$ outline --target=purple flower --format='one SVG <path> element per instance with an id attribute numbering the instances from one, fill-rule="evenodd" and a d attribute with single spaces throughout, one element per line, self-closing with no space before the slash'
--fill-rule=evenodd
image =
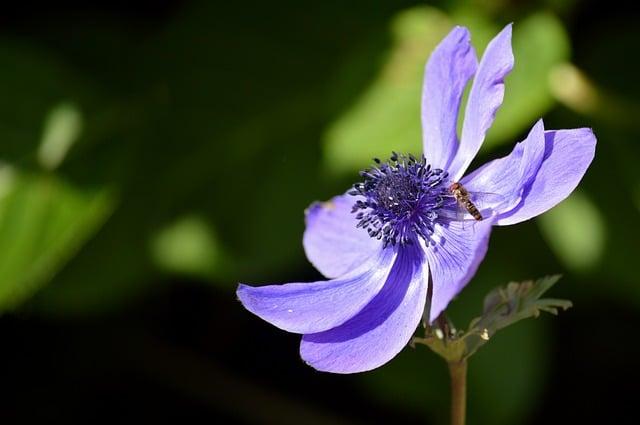
<path id="1" fill-rule="evenodd" d="M 542 120 L 535 124 L 524 141 L 518 143 L 509 155 L 486 164 L 469 174 L 464 173 L 478 151 L 503 99 L 505 76 L 511 71 L 514 61 L 511 46 L 511 25 L 507 25 L 490 43 L 478 64 L 467 28 L 455 27 L 433 52 L 426 66 L 422 99 L 423 157 L 416 158 L 393 154 L 388 162 L 377 161 L 373 167 L 361 173 L 363 180 L 347 193 L 324 203 L 313 204 L 307 211 L 303 243 L 308 258 L 329 280 L 257 287 L 239 285 L 237 295 L 245 308 L 281 329 L 303 335 L 299 352 L 306 363 L 319 370 L 337 373 L 352 373 L 374 369 L 389 361 L 407 344 L 425 313 L 432 322 L 471 279 L 485 255 L 492 226 L 516 224 L 536 216 L 555 206 L 574 190 L 594 157 L 596 138 L 589 128 L 544 131 Z M 464 87 L 473 76 L 473 83 L 468 99 L 460 141 L 455 130 Z M 469 205 L 460 193 L 456 196 L 451 185 L 457 182 L 468 192 Z M 427 301 L 427 289 L 431 283 L 431 298 Z"/>

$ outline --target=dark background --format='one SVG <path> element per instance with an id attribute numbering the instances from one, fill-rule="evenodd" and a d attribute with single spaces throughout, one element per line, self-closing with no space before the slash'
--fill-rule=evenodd
<path id="1" fill-rule="evenodd" d="M 596 158 L 575 195 L 540 219 L 494 231 L 489 252 L 475 279 L 451 307 L 451 318 L 461 326 L 480 311 L 483 294 L 504 283 L 561 272 L 564 277 L 550 295 L 573 300 L 574 308 L 556 317 L 543 317 L 518 324 L 499 334 L 470 361 L 469 424 L 599 423 L 636 423 L 639 381 L 637 331 L 640 321 L 640 280 L 637 275 L 640 206 L 638 45 L 640 41 L 639 15 L 615 2 L 579 1 L 441 1 L 249 2 L 180 1 L 19 3 L 3 8 L 0 17 L 0 378 L 0 420 L 8 424 L 61 419 L 69 423 L 94 423 L 126 420 L 243 423 L 447 423 L 449 389 L 445 364 L 423 347 L 405 349 L 396 359 L 374 372 L 349 376 L 322 374 L 304 365 L 297 355 L 299 336 L 284 333 L 244 311 L 233 294 L 237 282 L 266 283 L 319 279 L 319 274 L 306 262 L 301 244 L 304 207 L 345 190 L 372 156 L 420 148 L 418 104 L 422 66 L 437 41 L 456 23 L 469 26 L 479 53 L 504 24 L 513 21 L 516 68 L 507 81 L 506 100 L 476 165 L 509 152 L 541 115 L 547 128 L 593 127 L 598 139 Z"/>

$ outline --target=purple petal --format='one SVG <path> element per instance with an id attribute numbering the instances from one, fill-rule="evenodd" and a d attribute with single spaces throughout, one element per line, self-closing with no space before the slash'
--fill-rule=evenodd
<path id="1" fill-rule="evenodd" d="M 380 248 L 380 241 L 370 237 L 364 229 L 356 228 L 357 220 L 350 211 L 358 197 L 347 195 L 335 196 L 329 202 L 315 203 L 310 206 L 306 213 L 306 228 L 303 238 L 303 245 L 308 259 L 322 274 L 329 278 L 340 276 L 358 266 Z"/>
<path id="2" fill-rule="evenodd" d="M 509 212 L 500 216 L 497 222 L 498 225 L 508 225 L 518 223 L 534 217 L 548 210 L 563 200 L 576 188 L 594 157 L 596 141 L 595 134 L 588 128 L 565 130 L 555 130 L 545 132 L 545 150 L 542 162 L 534 178 L 530 180 L 524 189 L 523 198 L 519 204 Z"/>
<path id="3" fill-rule="evenodd" d="M 342 324 L 362 310 L 381 290 L 394 262 L 396 255 L 393 249 L 380 249 L 377 255 L 373 255 L 358 267 L 337 279 L 307 283 L 294 283 L 256 287 L 240 284 L 237 290 L 237 296 L 245 308 L 270 323 L 286 331 L 297 333 L 310 333 L 323 331 Z"/>
<path id="4" fill-rule="evenodd" d="M 356 373 L 376 368 L 391 360 L 408 343 L 421 319 L 426 301 L 428 266 L 421 248 L 415 245 L 402 247 L 383 289 L 359 314 L 339 327 L 320 333 L 304 335 L 300 347 L 301 356 L 310 365 L 318 370 L 336 373 Z"/>
<path id="5" fill-rule="evenodd" d="M 512 28 L 510 23 L 488 44 L 477 70 L 469 96 L 466 109 L 460 144 L 457 153 L 450 166 L 449 171 L 455 181 L 460 179 L 475 156 L 484 140 L 487 131 L 493 122 L 497 110 L 502 103 L 504 94 L 504 79 L 513 67 L 514 61 L 511 45 Z"/>
<path id="6" fill-rule="evenodd" d="M 475 53 L 470 43 L 470 35 L 468 29 L 461 27 L 455 27 L 441 42 L 432 53 L 426 65 L 422 97 L 422 112 L 423 146 L 424 154 L 428 161 L 433 167 L 446 169 L 454 155 L 458 145 L 458 141 L 456 131 L 458 114 L 463 91 L 467 83 L 474 73 L 477 66 L 477 61 Z"/>
<path id="7" fill-rule="evenodd" d="M 510 211 L 521 202 L 525 187 L 534 179 L 542 161 L 545 150 L 545 134 L 542 120 L 539 120 L 534 126 L 525 140 L 517 144 L 513 150 L 508 156 L 489 162 L 462 179 L 462 183 L 470 192 L 482 192 L 500 195 L 499 200 L 493 203 L 482 206 L 491 208 L 495 215 L 501 215 Z"/>
<path id="8" fill-rule="evenodd" d="M 434 231 L 435 246 L 430 246 L 427 253 L 433 288 L 429 319 L 432 323 L 448 305 L 451 300 L 462 290 L 473 276 L 486 253 L 493 220 L 484 220 L 474 223 L 455 221 L 446 225 L 436 224 Z"/>

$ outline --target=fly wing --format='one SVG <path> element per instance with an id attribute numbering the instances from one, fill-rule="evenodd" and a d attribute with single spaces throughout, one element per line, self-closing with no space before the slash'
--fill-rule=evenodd
<path id="1" fill-rule="evenodd" d="M 484 219 L 493 216 L 500 206 L 504 204 L 506 198 L 499 194 L 486 192 L 468 192 L 469 199 L 478 210 Z M 444 205 L 438 212 L 440 217 L 453 221 L 472 222 L 476 220 L 467 209 L 462 201 L 459 201 L 452 195 L 446 197 Z"/>
<path id="2" fill-rule="evenodd" d="M 452 195 L 446 197 L 444 204 L 438 211 L 438 215 L 443 218 L 452 221 L 475 221 L 475 220 L 461 203 Z"/>
<path id="3" fill-rule="evenodd" d="M 506 198 L 500 194 L 484 192 L 469 192 L 469 198 L 480 212 L 484 218 L 490 217 L 495 214 L 497 210 L 499 210 L 500 206 L 504 204 L 506 200 Z"/>

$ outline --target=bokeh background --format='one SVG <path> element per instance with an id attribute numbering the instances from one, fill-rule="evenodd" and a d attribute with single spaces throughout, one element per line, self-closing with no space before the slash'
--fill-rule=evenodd
<path id="1" fill-rule="evenodd" d="M 476 277 L 449 310 L 459 327 L 480 312 L 483 295 L 496 285 L 556 273 L 565 275 L 550 295 L 574 300 L 574 308 L 558 316 L 526 321 L 498 334 L 470 362 L 469 424 L 636 423 L 639 379 L 637 332 L 640 322 L 639 242 L 640 238 L 640 146 L 639 16 L 629 7 L 594 1 L 364 1 L 107 1 L 85 2 L 64 0 L 43 5 L 26 1 L 3 7 L 0 17 L 0 305 L 1 419 L 5 424 L 38 420 L 94 423 L 128 419 L 187 423 L 219 419 L 224 423 L 281 424 L 447 423 L 449 381 L 444 363 L 423 347 L 405 349 L 395 360 L 374 372 L 351 376 L 321 374 L 304 365 L 297 353 L 298 337 L 270 326 L 243 310 L 234 295 L 237 282 L 267 283 L 319 279 L 302 252 L 303 211 L 309 204 L 343 191 L 374 156 L 387 156 L 391 150 L 420 152 L 419 101 L 423 65 L 431 50 L 455 23 L 469 26 L 478 53 L 507 22 L 514 22 L 515 71 L 507 78 L 506 98 L 476 164 L 508 153 L 541 115 L 547 128 L 593 127 L 599 141 L 595 160 L 576 193 L 552 211 L 520 226 L 495 229 L 487 257 Z"/>

